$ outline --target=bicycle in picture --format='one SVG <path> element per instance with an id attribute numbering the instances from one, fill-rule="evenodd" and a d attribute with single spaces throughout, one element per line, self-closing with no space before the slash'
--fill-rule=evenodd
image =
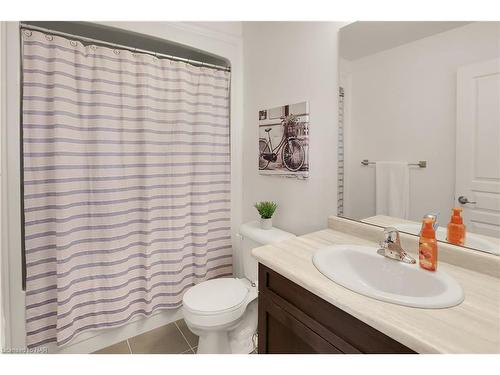
<path id="1" fill-rule="evenodd" d="M 301 143 L 295 134 L 295 132 L 289 130 L 296 130 L 299 121 L 298 117 L 293 115 L 282 117 L 281 123 L 284 127 L 282 137 L 278 145 L 273 148 L 270 132 L 272 131 L 272 128 L 264 129 L 269 139 L 263 138 L 259 138 L 259 170 L 266 170 L 271 162 L 276 163 L 278 159 L 278 156 L 281 152 L 281 158 L 284 166 L 290 171 L 295 172 L 301 169 L 305 161 L 305 150 Z"/>

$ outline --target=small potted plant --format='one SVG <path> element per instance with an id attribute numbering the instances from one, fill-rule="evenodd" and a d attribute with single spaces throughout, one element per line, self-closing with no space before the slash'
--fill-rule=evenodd
<path id="1" fill-rule="evenodd" d="M 261 201 L 263 202 L 259 202 L 254 205 L 261 217 L 261 228 L 264 229 L 271 229 L 272 227 L 272 217 L 274 213 L 278 206 L 275 202 L 269 201 Z"/>

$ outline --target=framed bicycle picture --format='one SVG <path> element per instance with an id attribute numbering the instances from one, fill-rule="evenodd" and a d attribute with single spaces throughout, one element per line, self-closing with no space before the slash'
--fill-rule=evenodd
<path id="1" fill-rule="evenodd" d="M 260 174 L 269 175 L 277 175 L 286 177 L 309 178 L 309 103 L 305 101 L 294 104 L 289 104 L 269 109 L 260 110 L 258 115 L 259 137 L 259 158 L 258 165 Z"/>

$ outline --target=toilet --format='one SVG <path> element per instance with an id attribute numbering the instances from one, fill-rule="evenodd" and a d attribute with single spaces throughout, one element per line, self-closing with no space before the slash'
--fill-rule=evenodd
<path id="1" fill-rule="evenodd" d="M 255 348 L 254 338 L 257 328 L 258 263 L 251 254 L 252 249 L 260 246 L 285 240 L 296 236 L 277 228 L 261 229 L 258 220 L 241 225 L 240 231 L 244 278 L 221 278 L 204 281 L 192 287 L 184 294 L 182 311 L 188 328 L 199 337 L 197 353 L 202 354 L 232 353 L 243 354 L 252 352 Z"/>

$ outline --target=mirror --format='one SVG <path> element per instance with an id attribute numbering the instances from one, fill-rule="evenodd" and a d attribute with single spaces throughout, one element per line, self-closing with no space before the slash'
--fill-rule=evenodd
<path id="1" fill-rule="evenodd" d="M 339 135 L 338 215 L 383 227 L 392 226 L 403 232 L 419 235 L 423 216 L 430 214 L 437 215 L 438 226 L 436 234 L 438 240 L 447 241 L 447 228 L 454 207 L 462 209 L 461 216 L 466 227 L 464 246 L 478 250 L 500 255 L 500 22 L 354 22 L 340 30 L 339 65 Z M 451 236 L 450 242 L 457 243 Z"/>

